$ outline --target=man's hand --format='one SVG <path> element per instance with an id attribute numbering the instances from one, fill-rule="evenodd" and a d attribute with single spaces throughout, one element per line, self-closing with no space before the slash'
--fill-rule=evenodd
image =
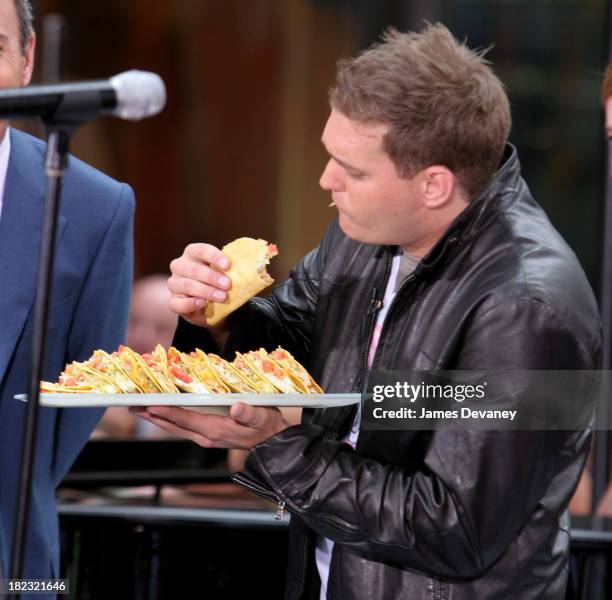
<path id="1" fill-rule="evenodd" d="M 206 320 L 203 309 L 208 301 L 224 302 L 227 296 L 226 290 L 230 289 L 231 281 L 223 272 L 230 267 L 230 259 L 214 246 L 202 243 L 195 243 L 187 246 L 181 256 L 170 263 L 171 276 L 168 281 L 168 286 L 171 292 L 169 305 L 172 310 L 190 323 L 201 326 L 206 326 Z"/>
<path id="2" fill-rule="evenodd" d="M 190 440 L 204 447 L 249 449 L 290 426 L 278 409 L 273 407 L 257 407 L 238 402 L 231 406 L 229 417 L 213 414 L 204 414 L 191 410 L 178 407 L 160 406 L 152 406 L 144 408 L 134 407 L 129 410 L 170 433 Z"/>

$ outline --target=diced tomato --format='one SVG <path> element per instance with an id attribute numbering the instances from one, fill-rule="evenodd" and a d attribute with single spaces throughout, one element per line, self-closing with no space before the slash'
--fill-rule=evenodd
<path id="1" fill-rule="evenodd" d="M 269 373 L 273 371 L 275 366 L 270 360 L 262 360 L 262 366 L 264 371 Z"/>
<path id="2" fill-rule="evenodd" d="M 285 375 L 283 371 L 278 367 L 275 365 L 273 370 L 273 374 L 278 378 L 283 379 Z"/>
<path id="3" fill-rule="evenodd" d="M 142 357 L 147 365 L 151 368 L 156 369 L 157 365 L 155 360 L 152 354 L 150 353 L 146 353 L 142 355 Z"/>
<path id="4" fill-rule="evenodd" d="M 281 350 L 279 350 L 277 349 L 270 354 L 274 359 L 278 359 L 281 360 L 285 358 L 286 358 L 286 354 Z"/>
<path id="5" fill-rule="evenodd" d="M 184 370 L 177 366 L 172 366 L 170 370 L 173 376 L 185 383 L 191 383 L 193 380 Z"/>
<path id="6" fill-rule="evenodd" d="M 278 249 L 276 245 L 271 243 L 267 246 L 269 254 L 273 255 L 273 256 L 278 254 Z"/>

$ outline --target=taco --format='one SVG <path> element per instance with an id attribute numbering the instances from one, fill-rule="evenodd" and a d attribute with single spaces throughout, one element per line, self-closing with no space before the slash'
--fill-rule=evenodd
<path id="1" fill-rule="evenodd" d="M 178 393 L 178 389 L 173 380 L 169 372 L 167 354 L 162 345 L 158 344 L 153 352 L 141 355 L 143 359 L 162 391 L 169 393 Z"/>
<path id="2" fill-rule="evenodd" d="M 40 381 L 40 387 L 39 391 L 42 393 L 75 393 L 73 394 L 82 393 L 96 393 L 89 385 L 65 386 L 58 383 L 54 383 L 45 381 Z"/>
<path id="3" fill-rule="evenodd" d="M 80 363 L 76 361 L 67 365 L 58 380 L 59 385 L 63 387 L 76 388 L 82 388 L 89 387 L 91 392 L 106 393 L 114 394 L 120 391 L 118 386 L 106 375 L 96 371 L 86 366 L 85 363 Z"/>
<path id="4" fill-rule="evenodd" d="M 259 393 L 262 391 L 259 388 L 253 385 L 230 363 L 215 354 L 208 354 L 209 361 L 212 367 L 223 383 L 227 385 L 231 391 L 252 393 L 255 392 Z"/>
<path id="5" fill-rule="evenodd" d="M 186 360 L 197 379 L 213 393 L 226 393 L 230 392 L 230 388 L 221 380 L 212 366 L 208 357 L 202 350 L 197 349 L 186 356 L 184 354 L 184 360 Z"/>
<path id="6" fill-rule="evenodd" d="M 117 351 L 113 354 L 119 361 L 124 371 L 128 376 L 139 388 L 144 393 L 159 393 L 164 391 L 142 357 L 138 354 L 126 346 L 120 345 Z"/>
<path id="7" fill-rule="evenodd" d="M 84 362 L 84 366 L 106 376 L 112 380 L 122 393 L 139 393 L 142 391 L 135 382 L 126 374 L 121 365 L 121 363 L 116 356 L 112 356 L 102 350 L 96 350 L 90 358 Z"/>
<path id="8" fill-rule="evenodd" d="M 278 363 L 271 359 L 264 348 L 260 348 L 259 350 L 246 353 L 244 357 L 252 368 L 261 376 L 283 393 L 308 393 L 306 386 L 298 380 L 291 377 L 287 371 Z"/>
<path id="9" fill-rule="evenodd" d="M 168 373 L 174 384 L 179 390 L 190 393 L 209 393 L 212 391 L 204 383 L 200 381 L 187 358 L 187 356 L 173 347 L 169 347 L 167 354 Z"/>
<path id="10" fill-rule="evenodd" d="M 317 393 L 322 395 L 323 391 L 304 367 L 287 351 L 279 347 L 268 355 L 283 368 L 293 379 L 306 388 L 307 393 Z"/>
<path id="11" fill-rule="evenodd" d="M 258 372 L 246 359 L 243 355 L 236 351 L 236 357 L 232 363 L 235 368 L 243 377 L 249 381 L 250 385 L 257 388 L 262 393 L 276 393 L 279 391 L 277 387 L 261 375 Z"/>
<path id="12" fill-rule="evenodd" d="M 242 237 L 224 246 L 221 250 L 231 259 L 231 265 L 226 274 L 232 282 L 231 287 L 228 291 L 226 300 L 222 303 L 209 302 L 205 309 L 205 315 L 208 325 L 214 326 L 231 313 L 261 291 L 273 283 L 274 279 L 265 271 L 270 259 L 278 254 L 278 250 L 274 244 L 268 244 L 265 240 Z"/>

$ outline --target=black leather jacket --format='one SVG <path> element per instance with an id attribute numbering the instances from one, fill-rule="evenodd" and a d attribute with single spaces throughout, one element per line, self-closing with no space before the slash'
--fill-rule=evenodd
<path id="1" fill-rule="evenodd" d="M 328 585 L 328 598 L 341 599 L 563 599 L 566 584 L 569 542 L 567 506 L 587 456 L 591 433 L 562 431 L 361 431 L 355 451 L 342 441 L 353 421 L 354 407 L 307 411 L 301 425 L 291 427 L 256 446 L 236 480 L 263 495 L 277 500 L 292 513 L 287 598 L 318 598 L 320 584 L 314 563 L 316 533 L 335 540 Z M 465 210 L 401 286 L 388 312 L 372 369 L 599 369 L 602 343 L 598 311 L 590 288 L 575 256 L 534 201 L 521 177 L 517 153 L 511 146 L 491 186 Z M 262 346 L 273 349 L 280 343 L 305 363 L 327 392 L 359 391 L 365 376 L 366 351 L 375 320 L 376 300 L 382 296 L 390 265 L 389 248 L 358 243 L 346 237 L 334 221 L 320 245 L 295 266 L 288 280 L 275 288 L 269 298 L 252 300 L 236 313 L 225 353 Z M 202 332 L 182 322 L 177 333 L 177 343 L 205 345 Z"/>

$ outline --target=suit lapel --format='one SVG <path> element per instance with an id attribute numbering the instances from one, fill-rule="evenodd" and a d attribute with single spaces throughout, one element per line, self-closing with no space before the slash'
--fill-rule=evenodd
<path id="1" fill-rule="evenodd" d="M 33 303 L 36 285 L 37 267 L 41 235 L 44 186 L 44 170 L 41 156 L 24 135 L 11 129 L 11 149 L 5 187 L 2 212 L 0 216 L 0 385 L 4 378 L 6 370 Z M 59 242 L 66 220 L 60 216 L 57 238 Z"/>

